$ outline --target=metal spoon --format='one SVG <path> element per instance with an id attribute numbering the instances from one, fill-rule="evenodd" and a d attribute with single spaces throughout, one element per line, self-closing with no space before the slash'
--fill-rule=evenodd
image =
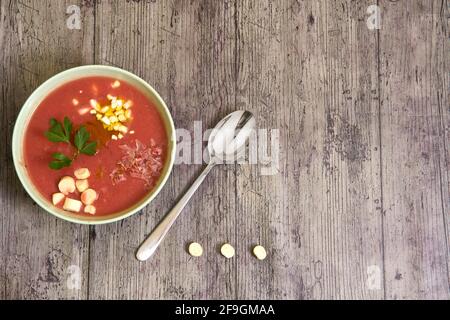
<path id="1" fill-rule="evenodd" d="M 154 253 L 176 219 L 209 172 L 215 165 L 231 160 L 245 150 L 246 143 L 252 131 L 256 125 L 255 119 L 251 113 L 247 111 L 235 111 L 221 120 L 212 131 L 208 140 L 208 145 L 209 163 L 185 194 L 180 200 L 164 218 L 141 245 L 136 254 L 137 259 L 141 261 L 146 261 Z"/>

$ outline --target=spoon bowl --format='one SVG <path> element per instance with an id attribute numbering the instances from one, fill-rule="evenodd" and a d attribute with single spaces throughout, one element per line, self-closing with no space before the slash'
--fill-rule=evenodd
<path id="1" fill-rule="evenodd" d="M 252 113 L 248 111 L 236 111 L 229 114 L 220 121 L 219 122 L 212 131 L 208 141 L 208 149 L 210 160 L 216 161 L 217 164 L 221 163 L 226 160 L 235 160 L 238 155 L 245 149 L 247 141 L 256 125 L 255 119 Z"/>

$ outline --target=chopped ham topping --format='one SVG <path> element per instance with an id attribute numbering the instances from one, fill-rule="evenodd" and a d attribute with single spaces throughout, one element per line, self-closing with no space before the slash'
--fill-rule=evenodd
<path id="1" fill-rule="evenodd" d="M 156 145 L 155 141 L 152 138 L 148 147 L 139 140 L 135 140 L 135 146 L 123 145 L 120 146 L 123 152 L 123 158 L 118 162 L 116 167 L 110 175 L 113 184 L 117 184 L 127 179 L 127 176 L 143 180 L 145 184 L 150 189 L 157 178 L 158 178 L 163 167 L 162 154 L 162 148 Z"/>

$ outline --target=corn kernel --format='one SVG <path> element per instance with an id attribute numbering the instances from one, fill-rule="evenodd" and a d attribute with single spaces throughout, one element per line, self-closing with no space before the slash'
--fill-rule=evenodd
<path id="1" fill-rule="evenodd" d="M 90 112 L 90 109 L 87 107 L 83 108 L 82 108 L 78 110 L 78 113 L 81 115 L 88 114 L 86 113 Z"/>
<path id="2" fill-rule="evenodd" d="M 122 132 L 123 133 L 127 133 L 128 130 L 126 126 L 120 125 L 122 126 L 120 126 L 118 131 Z"/>
<path id="3" fill-rule="evenodd" d="M 101 118 L 101 121 L 106 125 L 110 125 L 111 123 L 108 117 L 104 116 Z"/>
<path id="4" fill-rule="evenodd" d="M 90 99 L 90 103 L 91 107 L 98 111 L 100 111 L 101 106 L 100 105 L 95 99 Z"/>
<path id="5" fill-rule="evenodd" d="M 109 106 L 106 106 L 100 109 L 101 114 L 102 113 L 105 113 L 110 109 Z"/>
<path id="6" fill-rule="evenodd" d="M 118 139 L 122 139 L 127 132 L 128 132 L 128 128 L 123 124 L 126 122 L 132 117 L 131 110 L 127 110 L 132 106 L 132 100 L 126 100 L 120 99 L 110 94 L 105 95 L 109 101 L 109 105 L 101 106 L 96 100 L 92 99 L 91 101 L 91 105 L 94 109 L 89 112 L 95 115 L 98 120 L 102 122 L 104 129 L 108 131 L 115 131 L 117 132 L 110 137 L 114 140 Z"/>

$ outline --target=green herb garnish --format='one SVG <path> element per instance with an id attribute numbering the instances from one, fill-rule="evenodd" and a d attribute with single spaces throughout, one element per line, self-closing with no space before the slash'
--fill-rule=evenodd
<path id="1" fill-rule="evenodd" d="M 81 126 L 74 135 L 73 145 L 76 149 L 76 152 L 71 158 L 61 153 L 53 153 L 52 158 L 54 159 L 49 163 L 49 167 L 56 170 L 70 166 L 79 154 L 94 155 L 96 152 L 97 142 L 93 141 L 89 141 L 90 135 L 84 126 Z M 45 132 L 45 135 L 50 142 L 64 142 L 72 144 L 71 139 L 73 125 L 72 124 L 68 117 L 65 117 L 62 124 L 52 117 L 50 120 L 50 126 L 49 130 Z"/>
<path id="2" fill-rule="evenodd" d="M 90 135 L 89 133 L 83 125 L 77 132 L 75 135 L 74 142 L 75 145 L 79 151 L 79 152 L 84 154 L 91 155 L 95 154 L 96 148 L 96 142 L 88 142 Z"/>
<path id="3" fill-rule="evenodd" d="M 52 118 L 50 120 L 50 126 L 49 130 L 45 132 L 45 134 L 48 140 L 52 142 L 70 142 L 70 133 L 72 124 L 71 124 L 69 119 L 66 116 L 64 119 L 64 129 L 63 127 L 56 119 Z"/>
<path id="4" fill-rule="evenodd" d="M 68 158 L 68 157 L 61 153 L 54 153 L 52 156 L 54 160 L 49 163 L 49 167 L 56 170 L 61 169 L 61 168 L 70 166 L 72 162 L 72 159 Z"/>

